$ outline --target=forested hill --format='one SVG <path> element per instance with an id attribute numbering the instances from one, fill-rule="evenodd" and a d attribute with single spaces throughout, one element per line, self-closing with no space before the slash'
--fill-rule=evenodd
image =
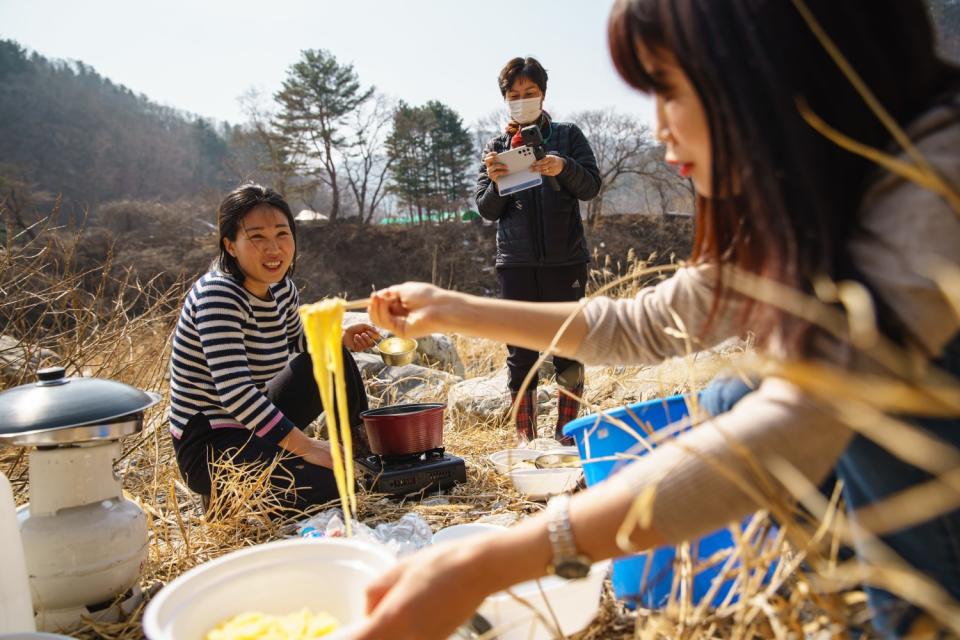
<path id="1" fill-rule="evenodd" d="M 55 61 L 27 51 L 11 39 L 0 41 L 0 180 L 21 182 L 32 192 L 39 190 L 62 195 L 72 209 L 95 208 L 98 203 L 124 198 L 169 200 L 225 185 L 223 170 L 229 128 L 153 102 L 104 77 L 82 62 Z"/>

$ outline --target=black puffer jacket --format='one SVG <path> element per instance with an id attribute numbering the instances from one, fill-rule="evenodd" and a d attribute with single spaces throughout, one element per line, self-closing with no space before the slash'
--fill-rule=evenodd
<path id="1" fill-rule="evenodd" d="M 476 189 L 476 200 L 479 213 L 486 219 L 498 222 L 496 267 L 525 266 L 561 266 L 584 263 L 590 260 L 581 219 L 579 201 L 593 199 L 599 192 L 601 180 L 594 154 L 585 136 L 575 124 L 545 121 L 541 125 L 546 151 L 562 157 L 566 164 L 557 179 L 561 187 L 560 191 L 554 191 L 545 179 L 541 186 L 501 197 L 494 182 L 488 177 L 485 165 L 481 164 Z M 489 141 L 485 148 L 484 155 L 490 151 L 500 153 L 510 149 L 510 135 L 505 133 Z"/>

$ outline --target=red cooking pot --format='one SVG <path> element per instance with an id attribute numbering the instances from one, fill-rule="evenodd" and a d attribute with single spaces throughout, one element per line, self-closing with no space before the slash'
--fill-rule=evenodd
<path id="1" fill-rule="evenodd" d="M 376 455 L 387 456 L 398 456 L 415 454 L 442 447 L 444 403 L 418 403 L 389 406 L 367 411 L 361 413 L 371 452 Z"/>

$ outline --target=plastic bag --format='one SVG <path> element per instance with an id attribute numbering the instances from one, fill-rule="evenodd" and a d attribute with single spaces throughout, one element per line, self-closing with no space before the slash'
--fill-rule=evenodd
<path id="1" fill-rule="evenodd" d="M 420 516 L 413 512 L 408 512 L 396 522 L 378 524 L 375 529 L 357 521 L 352 524 L 353 539 L 379 544 L 387 548 L 399 557 L 403 557 L 427 546 L 431 543 L 433 532 L 429 524 Z M 317 537 L 345 537 L 345 527 L 341 510 L 336 508 L 324 511 L 314 517 L 300 523 L 297 528 L 298 535 L 308 538 Z"/>

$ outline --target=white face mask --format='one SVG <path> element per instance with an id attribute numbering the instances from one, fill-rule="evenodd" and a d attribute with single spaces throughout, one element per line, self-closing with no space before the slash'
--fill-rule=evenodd
<path id="1" fill-rule="evenodd" d="M 515 100 L 505 100 L 508 113 L 511 119 L 516 122 L 522 124 L 527 124 L 535 122 L 541 116 L 541 97 L 536 97 L 532 98 Z"/>

